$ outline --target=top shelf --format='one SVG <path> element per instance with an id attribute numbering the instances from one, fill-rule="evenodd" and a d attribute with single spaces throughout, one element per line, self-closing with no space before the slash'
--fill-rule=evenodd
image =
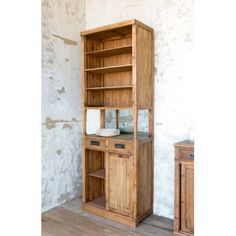
<path id="1" fill-rule="evenodd" d="M 129 46 L 125 46 L 117 48 L 107 49 L 95 51 L 87 52 L 86 55 L 106 57 L 104 56 L 112 56 L 122 54 L 132 53 L 132 45 L 127 45 Z"/>

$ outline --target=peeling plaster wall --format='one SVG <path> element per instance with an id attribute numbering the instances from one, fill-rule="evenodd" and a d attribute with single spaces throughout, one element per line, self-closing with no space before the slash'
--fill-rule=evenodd
<path id="1" fill-rule="evenodd" d="M 42 209 L 45 211 L 81 194 L 81 136 L 82 128 L 80 57 L 80 41 L 79 32 L 82 30 L 130 19 L 135 18 L 140 20 L 154 28 L 155 32 L 155 127 L 154 147 L 155 151 L 154 174 L 154 213 L 160 215 L 173 218 L 174 180 L 174 154 L 173 143 L 190 137 L 193 129 L 193 111 L 192 107 L 193 79 L 191 70 L 192 52 L 192 42 L 193 0 L 115 0 L 111 1 L 105 0 L 42 0 L 42 7 Z M 122 114 L 121 121 L 123 126 L 131 124 L 131 117 L 129 112 Z M 140 130 L 146 130 L 147 112 L 140 115 Z M 114 114 L 107 112 L 106 126 L 111 128 L 114 124 Z M 90 123 L 91 129 L 95 128 L 95 117 L 91 114 L 92 119 Z"/>
<path id="2" fill-rule="evenodd" d="M 193 130 L 193 111 L 192 106 L 193 82 L 193 78 L 191 70 L 192 63 L 192 39 L 193 35 L 192 31 L 193 15 L 193 0 L 111 0 L 86 0 L 86 29 L 92 28 L 112 23 L 135 18 L 153 27 L 155 32 L 155 109 L 154 166 L 154 213 L 160 215 L 174 219 L 174 154 L 173 143 L 190 138 Z M 108 125 L 112 123 L 111 115 L 108 115 L 107 121 Z M 129 114 L 126 114 L 126 120 L 129 120 Z M 142 119 L 145 120 L 145 113 Z"/>
<path id="3" fill-rule="evenodd" d="M 42 3 L 42 211 L 45 211 L 81 194 L 81 147 L 82 143 L 81 139 L 82 127 L 81 87 L 80 64 L 80 31 L 85 28 L 85 0 L 43 0 Z"/>

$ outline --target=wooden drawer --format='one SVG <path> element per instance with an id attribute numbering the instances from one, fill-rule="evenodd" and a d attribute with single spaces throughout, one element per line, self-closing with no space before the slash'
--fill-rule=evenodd
<path id="1" fill-rule="evenodd" d="M 192 149 L 181 149 L 180 147 L 179 152 L 179 159 L 183 161 L 194 161 L 194 150 Z"/>
<path id="2" fill-rule="evenodd" d="M 106 142 L 105 140 L 90 138 L 86 138 L 85 141 L 85 146 L 86 148 L 90 148 L 98 150 L 102 149 L 101 150 L 107 149 L 106 148 Z"/>
<path id="3" fill-rule="evenodd" d="M 108 147 L 108 151 L 113 152 L 120 153 L 124 153 L 131 154 L 133 151 L 133 144 L 129 142 L 120 141 L 116 141 L 110 140 L 112 141 L 109 141 Z"/>

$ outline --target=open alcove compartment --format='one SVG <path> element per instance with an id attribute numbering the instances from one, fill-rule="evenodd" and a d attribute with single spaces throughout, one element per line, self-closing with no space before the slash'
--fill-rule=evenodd
<path id="1" fill-rule="evenodd" d="M 120 129 L 120 136 L 121 134 L 124 139 L 126 134 L 128 136 L 133 136 L 134 128 L 133 114 L 132 109 L 126 109 L 116 110 L 111 108 L 109 109 L 95 109 L 90 108 L 92 109 L 87 109 L 86 122 L 86 135 L 96 135 L 97 130 L 100 129 L 101 117 L 101 111 L 104 112 L 104 116 L 105 120 L 104 128 L 109 129 Z M 144 135 L 148 136 L 149 123 L 148 119 L 149 115 L 149 110 L 143 109 L 139 109 L 138 112 L 138 127 L 137 127 L 139 136 L 140 135 Z M 119 138 L 119 136 L 116 137 Z"/>
<path id="2" fill-rule="evenodd" d="M 131 25 L 112 30 L 112 31 L 101 32 L 93 34 L 86 38 L 86 46 L 85 61 L 86 67 L 85 71 L 86 75 L 86 101 L 87 107 L 132 107 L 132 27 Z"/>
<path id="3" fill-rule="evenodd" d="M 86 152 L 86 156 L 87 176 L 88 179 L 87 184 L 88 200 L 90 204 L 94 204 L 99 206 L 103 208 L 105 207 L 105 162 L 104 164 L 105 153 L 101 151 L 89 150 L 87 148 Z"/>

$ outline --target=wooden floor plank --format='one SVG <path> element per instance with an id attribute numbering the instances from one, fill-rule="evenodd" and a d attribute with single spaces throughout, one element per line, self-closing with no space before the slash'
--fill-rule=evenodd
<path id="1" fill-rule="evenodd" d="M 77 199 L 70 201 L 63 205 L 46 212 L 42 216 L 42 235 L 45 236 L 109 236 L 107 235 L 116 236 L 158 236 L 172 236 L 173 228 L 173 221 L 165 218 L 152 215 L 143 220 L 140 225 L 136 228 L 132 228 L 122 224 L 117 223 L 113 221 L 107 220 L 97 216 L 88 213 L 81 210 L 81 198 L 77 198 Z"/>

